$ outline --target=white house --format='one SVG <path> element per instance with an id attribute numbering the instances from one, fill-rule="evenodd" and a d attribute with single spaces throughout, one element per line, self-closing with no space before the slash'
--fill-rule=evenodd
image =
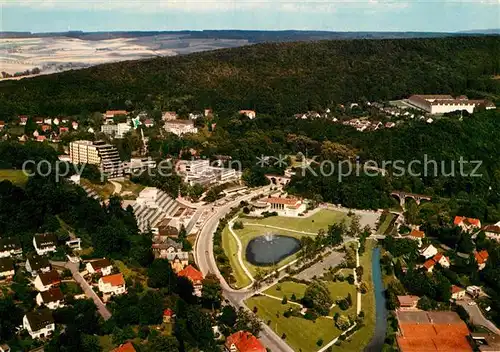
<path id="1" fill-rule="evenodd" d="M 427 259 L 434 257 L 438 252 L 438 251 L 432 244 L 430 245 L 429 245 L 420 250 L 420 255 L 426 258 Z"/>
<path id="2" fill-rule="evenodd" d="M 449 258 L 445 256 L 441 253 L 437 253 L 433 258 L 437 265 L 438 262 L 442 267 L 449 268 L 451 263 L 450 262 Z"/>
<path id="3" fill-rule="evenodd" d="M 37 276 L 38 273 L 43 272 L 49 272 L 51 269 L 51 267 L 48 259 L 39 255 L 35 254 L 31 255 L 29 255 L 27 260 L 26 263 L 26 269 L 33 277 Z"/>
<path id="4" fill-rule="evenodd" d="M 307 207 L 305 203 L 301 200 L 296 198 L 291 198 L 285 197 L 287 198 L 277 197 L 270 197 L 262 201 L 269 206 L 269 211 L 273 212 L 277 212 L 281 216 L 297 216 L 305 211 Z"/>
<path id="5" fill-rule="evenodd" d="M 33 339 L 45 338 L 51 335 L 55 330 L 55 324 L 52 315 L 51 311 L 48 309 L 41 309 L 37 311 L 28 312 L 23 318 L 23 328 L 27 330 L 30 335 Z"/>
<path id="6" fill-rule="evenodd" d="M 14 264 L 12 259 L 8 258 L 0 258 L 0 280 L 6 279 L 10 279 L 14 276 L 15 272 Z"/>
<path id="7" fill-rule="evenodd" d="M 64 296 L 60 288 L 55 287 L 45 291 L 39 292 L 36 297 L 36 302 L 39 307 L 43 305 L 52 310 L 58 309 L 64 306 Z"/>
<path id="8" fill-rule="evenodd" d="M 125 293 L 126 291 L 125 281 L 122 274 L 118 273 L 119 274 L 115 274 L 101 277 L 98 282 L 98 288 L 103 294 L 118 295 Z"/>
<path id="9" fill-rule="evenodd" d="M 34 282 L 34 285 L 36 289 L 40 292 L 46 291 L 57 285 L 61 282 L 61 279 L 59 273 L 55 270 L 50 270 L 52 271 L 39 273 Z"/>
<path id="10" fill-rule="evenodd" d="M 194 126 L 194 122 L 191 120 L 174 120 L 170 121 L 166 121 L 164 125 L 164 129 L 168 132 L 175 134 L 178 136 L 182 136 L 183 134 L 190 133 L 196 133 L 198 132 L 198 128 Z"/>
<path id="11" fill-rule="evenodd" d="M 106 276 L 111 275 L 112 270 L 113 268 L 111 263 L 108 259 L 104 258 L 100 259 L 89 262 L 86 265 L 86 270 L 91 274 L 95 274 L 97 273 L 103 275 L 101 276 Z"/>
<path id="12" fill-rule="evenodd" d="M 4 239 L 0 239 L 0 258 L 2 258 L 20 255 L 22 254 L 22 247 L 19 240 L 16 238 L 2 238 Z"/>
<path id="13" fill-rule="evenodd" d="M 451 290 L 451 298 L 455 300 L 459 300 L 464 298 L 466 295 L 466 291 L 465 289 L 455 285 L 452 285 Z"/>
<path id="14" fill-rule="evenodd" d="M 44 255 L 51 252 L 55 252 L 56 251 L 57 243 L 57 238 L 55 234 L 49 233 L 45 233 L 47 234 L 38 234 L 34 235 L 33 240 L 33 244 L 36 251 L 38 255 Z"/>
<path id="15" fill-rule="evenodd" d="M 493 240 L 500 241 L 500 222 L 497 223 L 493 225 L 488 225 L 482 228 L 482 229 L 485 233 L 486 237 Z"/>

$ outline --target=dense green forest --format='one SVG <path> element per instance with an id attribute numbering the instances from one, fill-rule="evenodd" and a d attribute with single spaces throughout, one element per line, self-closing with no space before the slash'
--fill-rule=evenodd
<path id="1" fill-rule="evenodd" d="M 160 58 L 101 65 L 87 69 L 0 83 L 0 118 L 6 120 L 18 114 L 58 115 L 63 114 L 78 114 L 85 111 L 102 111 L 108 108 L 147 109 L 190 111 L 210 107 L 222 114 L 249 108 L 274 115 L 283 116 L 303 111 L 319 109 L 333 103 L 343 103 L 347 101 L 393 99 L 415 93 L 440 93 L 467 94 L 474 98 L 500 93 L 499 82 L 490 78 L 500 72 L 500 37 L 494 36 L 428 39 L 329 41 L 290 43 L 271 43 L 200 53 L 179 57 Z"/>

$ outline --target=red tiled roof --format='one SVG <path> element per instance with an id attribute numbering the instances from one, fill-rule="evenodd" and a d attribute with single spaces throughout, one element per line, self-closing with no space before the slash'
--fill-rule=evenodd
<path id="1" fill-rule="evenodd" d="M 439 253 L 435 255 L 432 259 L 437 263 L 444 257 L 448 262 L 449 264 L 450 262 L 449 258 L 445 256 L 441 253 Z"/>
<path id="2" fill-rule="evenodd" d="M 266 352 L 266 350 L 262 343 L 254 336 L 249 332 L 243 331 L 239 331 L 227 337 L 225 345 L 229 349 L 234 344 L 239 352 Z"/>
<path id="3" fill-rule="evenodd" d="M 418 302 L 420 298 L 419 296 L 410 295 L 407 295 L 403 296 L 397 296 L 397 298 L 400 304 L 400 306 L 414 306 Z"/>
<path id="4" fill-rule="evenodd" d="M 117 348 L 111 351 L 114 352 L 136 352 L 136 351 L 132 343 L 131 342 L 127 342 L 127 343 L 121 345 Z"/>
<path id="5" fill-rule="evenodd" d="M 122 274 L 121 273 L 117 273 L 119 274 L 116 274 L 105 276 L 101 278 L 104 283 L 107 283 L 112 285 L 113 286 L 121 286 L 125 285 L 125 282 Z"/>
<path id="6" fill-rule="evenodd" d="M 426 237 L 424 232 L 419 230 L 413 229 L 410 234 L 411 237 L 422 238 Z"/>
<path id="7" fill-rule="evenodd" d="M 186 267 L 178 273 L 178 276 L 185 277 L 189 279 L 193 282 L 202 281 L 203 279 L 203 274 L 192 266 L 193 265 L 189 265 Z"/>
<path id="8" fill-rule="evenodd" d="M 454 285 L 452 285 L 451 290 L 452 293 L 456 293 L 461 292 L 466 290 L 458 286 Z"/>
<path id="9" fill-rule="evenodd" d="M 170 318 L 173 314 L 173 311 L 170 309 L 165 309 L 163 313 L 164 316 L 170 316 Z"/>
<path id="10" fill-rule="evenodd" d="M 433 259 L 430 259 L 428 260 L 422 265 L 428 270 L 433 267 L 434 267 L 436 263 Z"/>
<path id="11" fill-rule="evenodd" d="M 473 225 L 477 227 L 480 226 L 480 221 L 479 219 L 456 216 L 454 220 L 454 224 L 457 225 L 464 223 Z"/>
<path id="12" fill-rule="evenodd" d="M 489 256 L 488 252 L 486 250 L 482 250 L 482 251 L 473 253 L 478 264 L 484 264 L 487 260 Z"/>
<path id="13" fill-rule="evenodd" d="M 275 204 L 292 205 L 296 205 L 299 201 L 299 199 L 295 198 L 284 198 L 274 197 L 270 197 L 266 199 L 265 202 Z"/>
<path id="14" fill-rule="evenodd" d="M 107 112 L 106 110 L 106 115 L 127 115 L 128 113 L 127 111 L 123 110 L 108 110 Z"/>
<path id="15" fill-rule="evenodd" d="M 499 233 L 500 235 L 500 226 L 494 225 L 488 225 L 484 227 L 483 228 L 482 230 L 486 232 Z"/>

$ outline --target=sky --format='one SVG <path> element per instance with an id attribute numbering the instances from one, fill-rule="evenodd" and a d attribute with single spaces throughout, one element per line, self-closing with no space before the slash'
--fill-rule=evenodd
<path id="1" fill-rule="evenodd" d="M 0 0 L 0 31 L 58 32 L 71 30 L 94 31 L 139 30 L 181 30 L 232 29 L 283 30 L 288 29 L 342 31 L 420 31 L 453 32 L 467 30 L 500 28 L 500 0 L 333 0 L 158 0 Z"/>

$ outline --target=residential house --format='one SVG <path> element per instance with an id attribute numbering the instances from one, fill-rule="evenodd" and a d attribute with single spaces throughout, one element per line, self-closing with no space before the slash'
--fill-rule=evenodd
<path id="1" fill-rule="evenodd" d="M 427 272 L 432 273 L 433 270 L 436 263 L 433 259 L 428 259 L 423 265 L 423 267 Z"/>
<path id="2" fill-rule="evenodd" d="M 253 110 L 240 110 L 239 113 L 240 115 L 244 115 L 250 119 L 254 119 L 256 116 L 256 112 Z"/>
<path id="3" fill-rule="evenodd" d="M 51 270 L 51 266 L 48 259 L 39 255 L 35 254 L 31 255 L 29 255 L 26 262 L 26 270 L 31 273 L 32 277 L 36 277 L 38 273 L 48 272 Z"/>
<path id="4" fill-rule="evenodd" d="M 5 126 L 5 122 L 4 121 L 0 121 L 0 130 L 2 130 Z"/>
<path id="5" fill-rule="evenodd" d="M 480 296 L 482 292 L 482 290 L 480 287 L 476 286 L 468 286 L 467 288 L 466 286 L 466 291 L 471 297 L 476 298 Z"/>
<path id="6" fill-rule="evenodd" d="M 74 121 L 72 121 L 71 125 L 74 130 L 77 130 L 79 126 L 78 122 Z"/>
<path id="7" fill-rule="evenodd" d="M 449 258 L 445 256 L 441 253 L 438 253 L 430 259 L 429 259 L 425 262 L 423 266 L 427 271 L 428 272 L 432 272 L 435 265 L 439 263 L 442 266 L 447 268 L 450 266 L 450 262 Z"/>
<path id="8" fill-rule="evenodd" d="M 14 263 L 12 259 L 10 258 L 0 258 L 0 280 L 9 279 L 10 279 L 14 276 L 15 272 Z"/>
<path id="9" fill-rule="evenodd" d="M 171 322 L 174 315 L 174 313 L 172 309 L 168 308 L 169 309 L 165 309 L 163 313 L 163 323 L 169 323 Z"/>
<path id="10" fill-rule="evenodd" d="M 35 123 L 38 125 L 42 125 L 43 123 L 43 118 L 35 118 Z"/>
<path id="11" fill-rule="evenodd" d="M 465 232 L 474 232 L 480 229 L 481 227 L 481 223 L 479 219 L 463 217 L 461 216 L 456 216 L 454 219 L 454 225 L 459 227 Z"/>
<path id="12" fill-rule="evenodd" d="M 159 243 L 155 241 L 152 246 L 152 250 L 155 256 L 155 258 L 166 259 L 170 262 L 173 270 L 177 273 L 181 270 L 188 265 L 189 257 L 189 253 L 182 250 L 182 243 L 179 243 L 168 237 L 165 241 Z"/>
<path id="13" fill-rule="evenodd" d="M 68 133 L 69 132 L 69 128 L 67 127 L 61 127 L 59 128 L 59 132 L 60 134 L 64 133 Z"/>
<path id="14" fill-rule="evenodd" d="M 420 248 L 421 245 L 422 247 L 422 241 L 424 237 L 425 239 L 425 233 L 422 231 L 416 229 L 412 229 L 412 230 L 410 233 L 409 238 L 414 240 L 418 242 Z"/>
<path id="15" fill-rule="evenodd" d="M 493 225 L 488 225 L 482 228 L 482 231 L 484 231 L 487 238 L 498 241 L 500 241 L 500 222 L 497 223 Z"/>
<path id="16" fill-rule="evenodd" d="M 0 239 L 0 258 L 2 258 L 21 255 L 22 253 L 22 247 L 20 242 L 19 239 L 11 237 L 12 238 L 4 238 Z"/>
<path id="17" fill-rule="evenodd" d="M 126 292 L 125 280 L 122 274 L 118 273 L 119 274 L 115 274 L 101 277 L 98 282 L 98 287 L 100 291 L 104 294 L 115 295 L 120 295 Z"/>
<path id="18" fill-rule="evenodd" d="M 203 275 L 199 270 L 195 269 L 192 265 L 189 265 L 186 267 L 178 273 L 179 278 L 180 277 L 185 277 L 189 279 L 193 285 L 194 289 L 194 290 L 193 294 L 197 296 L 201 297 L 201 292 L 203 284 Z"/>
<path id="19" fill-rule="evenodd" d="M 47 139 L 47 137 L 42 135 L 38 135 L 37 137 L 36 135 L 36 141 L 39 142 L 45 142 Z"/>
<path id="20" fill-rule="evenodd" d="M 144 126 L 149 128 L 154 126 L 154 121 L 151 119 L 146 119 L 144 122 Z"/>
<path id="21" fill-rule="evenodd" d="M 86 270 L 91 274 L 95 274 L 97 273 L 103 275 L 101 276 L 106 276 L 111 275 L 113 267 L 111 263 L 108 259 L 104 258 L 100 259 L 89 262 L 86 265 Z"/>
<path id="22" fill-rule="evenodd" d="M 45 123 L 43 124 L 51 125 L 52 123 L 52 118 L 44 118 L 43 122 Z"/>
<path id="23" fill-rule="evenodd" d="M 27 124 L 28 118 L 28 117 L 24 115 L 20 115 L 22 116 L 19 116 L 19 122 L 20 120 L 19 124 L 22 126 L 25 126 Z"/>
<path id="24" fill-rule="evenodd" d="M 132 343 L 130 342 L 126 342 L 126 343 L 121 345 L 115 349 L 114 349 L 110 352 L 136 352 L 136 351 Z"/>
<path id="25" fill-rule="evenodd" d="M 227 352 L 266 352 L 266 349 L 262 343 L 259 339 L 249 332 L 245 331 L 239 331 L 231 335 L 226 338 L 225 348 Z"/>
<path id="26" fill-rule="evenodd" d="M 204 109 L 204 115 L 205 117 L 212 116 L 213 114 L 212 109 Z"/>
<path id="27" fill-rule="evenodd" d="M 43 292 L 48 290 L 55 286 L 60 284 L 61 280 L 61 278 L 57 270 L 51 270 L 51 271 L 39 273 L 34 282 L 34 286 L 39 292 Z"/>
<path id="28" fill-rule="evenodd" d="M 464 298 L 466 295 L 466 291 L 465 289 L 455 285 L 452 285 L 451 290 L 451 298 L 455 300 L 459 300 Z"/>
<path id="29" fill-rule="evenodd" d="M 474 254 L 474 256 L 478 265 L 478 269 L 480 270 L 483 270 L 485 266 L 489 256 L 488 252 L 485 250 L 483 250 L 479 252 L 475 251 Z"/>
<path id="30" fill-rule="evenodd" d="M 56 251 L 57 243 L 57 238 L 55 234 L 49 233 L 45 233 L 47 234 L 35 234 L 33 238 L 33 244 L 36 251 L 38 255 L 44 255 L 51 252 L 55 252 Z"/>
<path id="31" fill-rule="evenodd" d="M 162 118 L 163 121 L 170 121 L 178 119 L 176 118 L 178 117 L 176 112 L 170 111 L 168 111 L 163 113 Z"/>
<path id="32" fill-rule="evenodd" d="M 41 130 L 44 132 L 50 131 L 51 129 L 51 125 L 44 124 L 41 126 Z"/>
<path id="33" fill-rule="evenodd" d="M 438 250 L 431 244 L 427 246 L 420 250 L 420 255 L 426 258 L 427 259 L 434 257 L 438 252 Z"/>
<path id="34" fill-rule="evenodd" d="M 53 119 L 53 124 L 57 126 L 58 126 L 60 122 L 59 117 L 58 119 L 57 117 Z"/>
<path id="35" fill-rule="evenodd" d="M 402 310 L 415 310 L 417 309 L 417 305 L 420 298 L 419 296 L 410 295 L 407 295 L 403 296 L 397 296 L 398 301 L 400 306 L 399 309 Z"/>
<path id="36" fill-rule="evenodd" d="M 39 307 L 43 305 L 52 310 L 60 308 L 64 306 L 64 295 L 59 287 L 53 287 L 46 291 L 39 292 L 36 297 L 36 302 Z"/>
<path id="37" fill-rule="evenodd" d="M 23 318 L 23 328 L 27 330 L 30 335 L 33 339 L 44 338 L 49 337 L 55 330 L 55 323 L 51 311 L 48 309 L 41 309 L 37 311 L 28 312 Z"/>
<path id="38" fill-rule="evenodd" d="M 124 116 L 128 115 L 128 112 L 124 110 L 109 110 L 105 112 L 104 117 L 107 119 L 112 119 L 116 116 L 124 115 Z"/>

